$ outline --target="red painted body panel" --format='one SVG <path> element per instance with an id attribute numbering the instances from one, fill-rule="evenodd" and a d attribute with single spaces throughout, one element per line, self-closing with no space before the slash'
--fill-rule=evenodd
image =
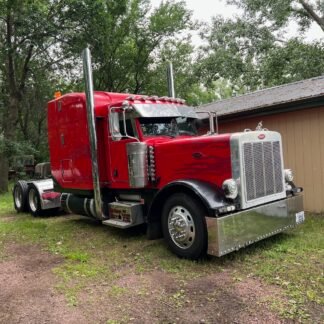
<path id="1" fill-rule="evenodd" d="M 89 134 L 87 124 L 86 99 L 84 93 L 75 93 L 65 95 L 57 99 L 50 101 L 48 105 L 48 133 L 52 174 L 55 179 L 62 188 L 70 189 L 89 190 L 93 189 L 92 178 L 91 155 L 89 141 Z M 95 92 L 95 112 L 98 142 L 98 153 L 99 157 L 98 161 L 100 172 L 100 180 L 102 187 L 108 186 L 111 181 L 110 177 L 109 162 L 107 155 L 108 135 L 107 124 L 108 106 L 123 101 L 129 94 L 114 94 L 103 92 Z"/>
<path id="2" fill-rule="evenodd" d="M 87 123 L 86 100 L 84 93 L 74 93 L 65 95 L 48 103 L 48 131 L 52 174 L 62 189 L 62 191 L 70 189 L 83 190 L 93 190 L 91 158 Z M 149 184 L 147 188 L 161 188 L 170 182 L 182 179 L 197 179 L 221 186 L 224 180 L 231 177 L 230 135 L 198 136 L 180 136 L 176 138 L 171 138 L 167 136 L 143 137 L 137 120 L 137 130 L 140 140 L 155 147 L 156 175 L 159 180 L 155 185 Z M 135 140 L 129 139 L 124 139 L 114 142 L 109 135 L 108 117 L 109 107 L 118 105 L 130 95 L 126 94 L 115 94 L 103 92 L 95 92 L 95 107 L 96 127 L 98 142 L 98 162 L 101 188 L 129 189 L 128 164 L 126 149 L 126 144 Z"/>
<path id="3" fill-rule="evenodd" d="M 205 137 L 198 136 L 164 140 L 160 138 L 156 139 L 155 145 L 156 173 L 156 177 L 159 179 L 158 186 L 160 189 L 170 182 L 182 179 L 195 179 L 216 184 L 221 187 L 224 180 L 232 177 L 230 143 L 230 134 L 224 134 Z M 148 145 L 153 145 L 154 139 L 147 140 Z"/>
<path id="4" fill-rule="evenodd" d="M 135 141 L 131 139 L 124 139 L 119 141 L 110 141 L 109 146 L 110 152 L 113 152 L 110 155 L 110 167 L 111 171 L 110 175 L 112 180 L 111 184 L 111 188 L 126 189 L 130 188 L 129 184 L 128 167 L 128 159 L 126 149 L 126 144 Z"/>

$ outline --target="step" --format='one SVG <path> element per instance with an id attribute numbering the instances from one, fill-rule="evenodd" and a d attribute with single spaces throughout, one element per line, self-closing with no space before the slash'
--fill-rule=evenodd
<path id="1" fill-rule="evenodd" d="M 129 222 L 125 222 L 120 220 L 112 219 L 107 219 L 109 220 L 105 220 L 101 223 L 104 225 L 120 228 L 124 229 L 129 228 L 134 226 L 136 224 L 133 224 Z"/>

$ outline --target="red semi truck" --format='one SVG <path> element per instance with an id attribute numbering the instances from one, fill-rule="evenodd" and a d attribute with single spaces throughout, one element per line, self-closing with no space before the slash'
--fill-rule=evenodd
<path id="1" fill-rule="evenodd" d="M 197 116 L 193 108 L 187 106 L 183 100 L 104 92 L 93 92 L 89 50 L 85 50 L 86 93 L 73 93 L 64 95 L 49 102 L 48 107 L 48 131 L 52 179 L 47 179 L 47 187 L 41 192 L 37 192 L 40 185 L 32 181 L 26 184 L 22 196 L 19 184 L 15 187 L 14 196 L 19 206 L 19 199 L 26 199 L 26 203 L 35 215 L 42 210 L 43 196 L 49 201 L 54 200 L 66 211 L 99 219 L 104 225 L 126 228 L 146 223 L 148 235 L 151 239 L 163 236 L 171 250 L 178 256 L 195 259 L 207 254 L 220 256 L 293 227 L 304 221 L 302 189 L 294 185 L 291 170 L 284 169 L 281 136 L 276 132 L 264 130 L 227 134 L 214 133 L 213 118 L 210 118 L 211 130 L 207 135 L 199 136 L 195 127 Z"/>

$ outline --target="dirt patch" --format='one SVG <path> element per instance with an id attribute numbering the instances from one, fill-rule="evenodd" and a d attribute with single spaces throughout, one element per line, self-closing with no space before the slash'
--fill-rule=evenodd
<path id="1" fill-rule="evenodd" d="M 12 244 L 7 246 L 5 251 L 6 257 L 4 261 L 0 262 L 0 281 L 1 285 L 0 294 L 0 323 L 87 323 L 86 318 L 77 310 L 66 306 L 66 302 L 63 295 L 58 294 L 54 288 L 56 279 L 51 270 L 56 266 L 62 262 L 62 258 L 51 255 L 43 251 L 38 247 L 29 245 L 25 246 L 17 244 Z"/>
<path id="2" fill-rule="evenodd" d="M 0 221 L 1 221 L 5 222 L 16 221 L 16 219 L 15 215 L 10 216 L 0 217 Z"/>
<path id="3" fill-rule="evenodd" d="M 250 279 L 244 283 L 235 283 L 230 274 L 225 271 L 204 277 L 194 278 L 190 280 L 183 280 L 172 274 L 157 270 L 150 273 L 142 274 L 124 274 L 111 285 L 100 285 L 93 287 L 86 293 L 81 293 L 79 299 L 83 307 L 87 306 L 87 317 L 93 318 L 93 321 L 103 323 L 109 320 L 116 320 L 121 322 L 144 323 L 266 323 L 279 323 L 283 322 L 260 301 L 274 294 L 281 296 L 280 292 L 275 288 L 267 286 L 254 279 Z M 96 307 L 90 306 L 95 301 Z"/>
<path id="4" fill-rule="evenodd" d="M 200 322 L 216 323 L 214 322 L 229 323 L 258 323 L 263 322 L 280 323 L 279 318 L 263 305 L 261 306 L 258 301 L 264 297 L 271 295 L 271 289 L 256 280 L 250 280 L 245 284 L 234 282 L 230 272 L 218 272 L 211 275 L 198 278 L 185 282 L 180 290 L 183 294 L 185 302 L 179 311 L 179 322 L 195 323 Z M 175 293 L 175 300 L 179 294 Z"/>
<path id="5" fill-rule="evenodd" d="M 122 270 L 114 280 L 110 281 L 104 278 L 91 282 L 77 294 L 78 303 L 75 307 L 68 306 L 65 298 L 55 287 L 58 279 L 51 270 L 64 262 L 62 258 L 42 251 L 39 246 L 12 244 L 5 248 L 6 257 L 0 264 L 0 323 L 105 323 L 109 322 L 134 323 L 276 323 L 288 322 L 279 319 L 268 307 L 266 302 L 261 302 L 275 296 L 280 299 L 283 295 L 279 288 L 267 285 L 254 278 L 243 279 L 244 281 L 236 280 L 231 270 L 219 271 L 209 275 L 182 278 L 176 273 L 168 273 L 157 268 L 153 272 L 137 273 L 131 267 Z"/>

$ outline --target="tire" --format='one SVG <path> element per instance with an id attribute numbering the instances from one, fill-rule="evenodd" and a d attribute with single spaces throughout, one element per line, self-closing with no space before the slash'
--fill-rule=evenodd
<path id="1" fill-rule="evenodd" d="M 28 189 L 28 185 L 26 181 L 20 180 L 14 185 L 13 194 L 14 207 L 17 212 L 28 212 L 28 204 L 27 199 Z"/>
<path id="2" fill-rule="evenodd" d="M 35 216 L 41 216 L 43 213 L 41 206 L 40 196 L 38 191 L 35 185 L 33 184 L 32 184 L 29 186 L 27 198 L 29 210 L 32 215 Z"/>
<path id="3" fill-rule="evenodd" d="M 162 227 L 164 238 L 171 251 L 180 257 L 196 260 L 206 256 L 208 240 L 206 223 L 204 209 L 200 202 L 185 193 L 176 193 L 167 200 L 162 211 Z"/>

